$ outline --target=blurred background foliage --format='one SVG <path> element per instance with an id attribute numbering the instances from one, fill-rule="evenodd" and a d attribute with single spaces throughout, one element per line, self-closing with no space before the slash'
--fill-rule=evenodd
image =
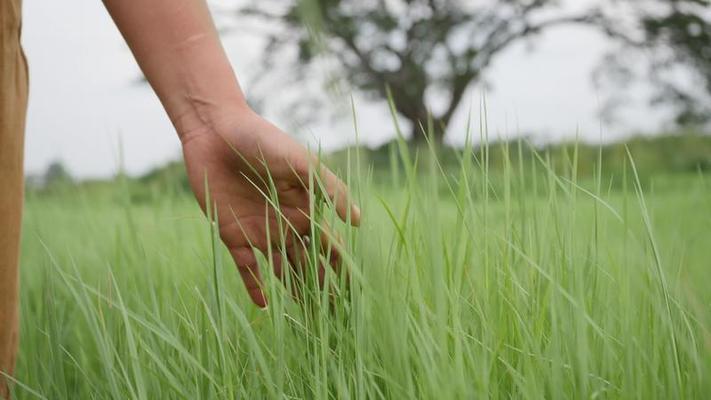
<path id="1" fill-rule="evenodd" d="M 264 33 L 269 38 L 264 60 L 268 71 L 276 63 L 282 64 L 291 53 L 292 71 L 298 78 L 324 58 L 331 69 L 323 78 L 327 87 L 347 85 L 378 99 L 391 99 L 399 115 L 411 123 L 410 138 L 418 143 L 424 141 L 421 126 L 431 119 L 434 127 L 433 139 L 441 141 L 468 88 L 483 81 L 486 70 L 503 51 L 522 40 L 534 41 L 542 32 L 561 25 L 583 25 L 606 34 L 615 45 L 601 63 L 595 78 L 606 85 L 610 98 L 606 112 L 612 119 L 627 87 L 636 79 L 654 83 L 655 92 L 649 100 L 656 104 L 671 107 L 676 124 L 681 127 L 704 126 L 711 120 L 711 0 L 606 0 L 583 2 L 577 8 L 556 0 L 499 0 L 493 1 L 443 0 L 307 0 L 298 1 L 253 0 L 250 6 L 237 11 L 236 18 L 257 18 L 274 28 Z M 298 52 L 285 51 L 297 46 Z M 311 103 L 299 102 L 313 109 Z"/>

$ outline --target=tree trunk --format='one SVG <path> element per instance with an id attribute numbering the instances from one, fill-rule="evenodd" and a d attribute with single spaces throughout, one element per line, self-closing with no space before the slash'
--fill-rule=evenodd
<path id="1" fill-rule="evenodd" d="M 423 145 L 427 143 L 427 137 L 436 144 L 442 144 L 445 134 L 446 122 L 444 125 L 440 119 L 433 119 L 431 127 L 429 125 L 428 119 L 420 120 L 421 119 L 412 120 L 408 118 L 408 119 L 412 124 L 410 140 L 413 143 L 419 145 Z"/>
<path id="2" fill-rule="evenodd" d="M 440 116 L 432 116 L 427 107 L 424 101 L 424 90 L 409 96 L 405 91 L 393 92 L 393 99 L 395 107 L 398 113 L 409 121 L 411 124 L 409 141 L 418 145 L 427 143 L 427 136 L 437 144 L 442 144 L 445 133 L 445 129 L 448 125 L 451 113 Z"/>

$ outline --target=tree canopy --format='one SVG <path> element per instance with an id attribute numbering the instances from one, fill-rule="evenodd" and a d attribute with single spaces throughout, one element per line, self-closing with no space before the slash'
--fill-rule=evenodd
<path id="1" fill-rule="evenodd" d="M 631 78 L 640 78 L 652 83 L 656 89 L 656 93 L 652 99 L 654 103 L 665 103 L 671 105 L 674 110 L 675 122 L 679 125 L 701 125 L 711 121 L 711 0 L 663 0 L 643 1 L 628 0 L 615 3 L 614 12 L 609 12 L 606 18 L 615 29 L 610 32 L 613 38 L 619 39 L 620 46 L 618 50 L 607 57 L 608 72 L 613 71 L 615 87 L 624 89 Z M 635 60 L 643 60 L 645 68 L 635 71 Z"/>
<path id="2" fill-rule="evenodd" d="M 432 123 L 436 140 L 441 140 L 468 87 L 482 79 L 482 73 L 502 51 L 518 41 L 562 24 L 584 24 L 595 27 L 626 46 L 638 49 L 660 49 L 666 46 L 666 58 L 655 58 L 655 71 L 660 71 L 662 66 L 682 64 L 705 78 L 705 93 L 711 93 L 709 35 L 708 0 L 672 0 L 626 1 L 624 14 L 615 13 L 625 1 L 611 1 L 607 7 L 600 2 L 578 12 L 568 12 L 557 0 L 506 0 L 477 2 L 461 0 L 304 0 L 300 1 L 256 0 L 241 14 L 266 19 L 281 28 L 270 32 L 266 55 L 267 61 L 284 58 L 278 50 L 294 45 L 298 48 L 293 67 L 297 71 L 307 68 L 321 56 L 334 60 L 341 75 L 356 88 L 365 93 L 383 99 L 390 98 L 397 112 L 412 123 L 412 138 L 416 141 L 424 139 L 422 126 Z M 677 85 L 666 82 L 665 90 L 678 100 L 687 103 L 683 113 L 698 114 L 696 99 Z"/>

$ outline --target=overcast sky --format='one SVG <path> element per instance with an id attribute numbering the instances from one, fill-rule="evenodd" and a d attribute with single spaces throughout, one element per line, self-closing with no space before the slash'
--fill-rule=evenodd
<path id="1" fill-rule="evenodd" d="M 28 173 L 42 172 L 52 160 L 62 160 L 74 176 L 87 177 L 108 176 L 116 172 L 121 156 L 129 173 L 138 174 L 179 156 L 179 142 L 157 99 L 148 86 L 136 84 L 139 70 L 128 49 L 99 0 L 46 1 L 42 0 L 24 0 L 23 41 L 30 65 L 31 83 L 26 145 L 26 167 Z M 533 133 L 543 140 L 575 137 L 576 131 L 586 140 L 609 140 L 632 131 L 658 130 L 661 119 L 640 101 L 625 108 L 621 122 L 600 129 L 599 104 L 604 95 L 595 90 L 589 75 L 609 45 L 604 37 L 586 28 L 567 27 L 549 31 L 538 40 L 532 52 L 524 42 L 512 47 L 499 57 L 487 73 L 492 87 L 486 94 L 491 133 L 510 137 L 518 132 Z M 249 35 L 233 34 L 225 39 L 225 46 L 243 87 L 249 95 L 250 78 L 259 72 L 260 41 Z M 361 140 L 372 145 L 385 141 L 392 132 L 390 117 L 384 104 L 367 102 L 356 95 Z M 346 117 L 341 122 L 327 121 L 309 126 L 294 134 L 298 137 L 331 149 L 354 141 L 353 125 Z M 464 122 L 469 109 L 464 105 L 453 123 L 449 140 L 456 142 L 464 137 Z M 468 96 L 475 109 L 483 94 L 479 88 L 473 88 Z M 278 125 L 286 126 L 276 112 L 272 117 Z M 277 109 L 279 97 L 266 99 Z M 629 97 L 644 98 L 643 88 Z"/>

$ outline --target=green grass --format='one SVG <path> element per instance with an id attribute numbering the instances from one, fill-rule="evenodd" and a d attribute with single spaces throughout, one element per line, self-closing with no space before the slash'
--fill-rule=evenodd
<path id="1" fill-rule="evenodd" d="M 711 178 L 700 173 L 658 179 L 639 186 L 632 163 L 626 164 L 621 175 L 598 175 L 578 182 L 574 149 L 554 172 L 544 154 L 525 163 L 507 162 L 495 174 L 487 166 L 487 148 L 464 154 L 456 169 L 440 170 L 433 156 L 425 151 L 412 155 L 404 145 L 399 156 L 407 167 L 389 175 L 390 184 L 372 183 L 373 170 L 357 165 L 346 171 L 365 218 L 359 231 L 335 224 L 344 238 L 344 262 L 353 276 L 349 291 L 336 284 L 342 294 L 328 307 L 328 295 L 307 289 L 304 303 L 296 303 L 274 278 L 268 281 L 271 305 L 265 312 L 252 306 L 225 250 L 216 241 L 208 223 L 188 196 L 175 192 L 132 203 L 122 185 L 29 197 L 26 211 L 22 263 L 22 340 L 14 394 L 19 398 L 173 399 L 257 398 L 310 399 L 417 399 L 511 398 L 544 399 L 595 398 L 640 399 L 706 398 L 711 391 Z M 496 157 L 516 161 L 519 148 L 504 146 Z"/>

